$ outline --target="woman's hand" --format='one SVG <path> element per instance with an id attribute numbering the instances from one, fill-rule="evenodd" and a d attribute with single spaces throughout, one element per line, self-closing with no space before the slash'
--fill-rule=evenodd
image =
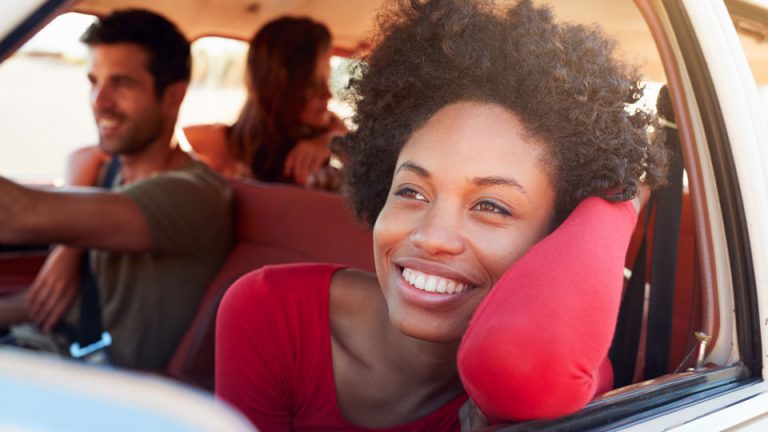
<path id="1" fill-rule="evenodd" d="M 480 411 L 470 398 L 461 407 L 459 410 L 459 416 L 461 427 L 461 432 L 472 432 L 490 426 L 484 415 Z"/>
<path id="2" fill-rule="evenodd" d="M 333 135 L 329 132 L 314 138 L 301 140 L 296 145 L 289 153 L 286 159 L 283 172 L 284 176 L 293 178 L 297 184 L 304 185 L 307 181 L 307 177 L 313 172 L 324 166 L 331 154 L 329 142 Z"/>
<path id="3" fill-rule="evenodd" d="M 335 192 L 341 188 L 342 180 L 342 174 L 339 169 L 329 165 L 326 165 L 311 173 L 306 180 L 305 187 L 313 189 L 317 189 Z"/>
<path id="4" fill-rule="evenodd" d="M 64 313 L 68 309 L 79 290 L 80 279 L 79 267 L 84 251 L 74 248 L 59 245 L 53 249 L 30 287 L 27 299 L 27 307 L 29 315 L 34 322 L 44 330 L 49 331 L 59 322 Z"/>

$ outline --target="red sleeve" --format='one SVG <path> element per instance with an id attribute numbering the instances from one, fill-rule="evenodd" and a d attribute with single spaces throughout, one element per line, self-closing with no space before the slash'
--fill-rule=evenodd
<path id="1" fill-rule="evenodd" d="M 216 330 L 215 369 L 215 392 L 217 397 L 233 405 L 263 432 L 286 431 L 290 429 L 290 352 L 288 329 L 281 323 L 285 322 L 283 306 L 275 294 L 280 291 L 269 286 L 268 271 L 260 270 L 249 274 L 238 280 L 226 293 L 219 308 Z"/>
<path id="2" fill-rule="evenodd" d="M 603 365 L 611 343 L 620 303 L 625 255 L 637 217 L 631 202 L 611 203 L 599 198 L 588 198 L 580 204 L 560 227 L 538 243 L 510 267 L 477 309 L 463 338 L 458 355 L 459 372 L 468 394 L 491 421 L 551 418 L 578 411 L 593 398 L 601 382 L 612 379 L 610 369 Z"/>

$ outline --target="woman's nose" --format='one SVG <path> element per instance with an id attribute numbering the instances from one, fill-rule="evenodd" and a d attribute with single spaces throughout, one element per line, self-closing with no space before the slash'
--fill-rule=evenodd
<path id="1" fill-rule="evenodd" d="M 436 207 L 424 214 L 422 219 L 411 234 L 411 240 L 415 246 L 430 255 L 456 255 L 460 254 L 464 251 L 465 245 L 461 227 L 461 218 L 454 214 L 448 213 Z"/>

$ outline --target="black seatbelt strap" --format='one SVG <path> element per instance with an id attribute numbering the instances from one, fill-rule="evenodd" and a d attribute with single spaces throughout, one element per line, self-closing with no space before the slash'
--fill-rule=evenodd
<path id="1" fill-rule="evenodd" d="M 683 181 L 683 160 L 677 132 L 670 128 L 667 132 L 667 141 L 671 156 L 669 171 L 669 184 L 657 192 L 656 222 L 654 226 L 654 243 L 651 258 L 651 288 L 649 306 L 644 379 L 650 379 L 667 373 L 669 358 L 674 300 L 682 205 Z"/>
<path id="2" fill-rule="evenodd" d="M 102 356 L 95 360 L 101 363 L 110 362 L 106 349 L 112 342 L 111 335 L 103 329 L 99 293 L 97 283 L 90 264 L 90 251 L 85 251 L 80 262 L 80 292 L 81 296 L 79 325 L 75 328 L 62 321 L 55 329 L 66 336 L 71 341 L 70 355 L 75 358 L 88 358 L 98 353 Z M 106 164 L 99 186 L 106 188 L 111 188 L 120 171 L 120 159 L 114 155 Z"/>
<path id="3" fill-rule="evenodd" d="M 614 387 L 622 387 L 630 384 L 634 381 L 634 377 L 642 323 L 647 265 L 647 240 L 649 223 L 654 206 L 654 199 L 652 196 L 646 207 L 641 242 L 633 264 L 632 272 L 620 306 L 617 327 L 609 354 L 610 359 L 614 368 Z"/>
<path id="4" fill-rule="evenodd" d="M 108 162 L 103 172 L 103 176 L 98 186 L 111 189 L 114 183 L 120 172 L 121 167 L 120 160 L 118 156 L 112 156 Z"/>

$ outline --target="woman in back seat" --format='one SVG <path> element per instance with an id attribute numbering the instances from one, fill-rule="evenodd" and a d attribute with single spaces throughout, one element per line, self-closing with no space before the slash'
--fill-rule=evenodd
<path id="1" fill-rule="evenodd" d="M 248 56 L 246 76 L 248 93 L 246 102 L 236 122 L 232 125 L 202 125 L 187 127 L 184 132 L 189 143 L 202 160 L 224 175 L 230 177 L 252 177 L 263 181 L 305 184 L 309 175 L 326 164 L 330 156 L 330 142 L 333 137 L 344 134 L 346 129 L 341 121 L 329 111 L 327 105 L 331 95 L 328 85 L 331 36 L 325 25 L 306 18 L 283 17 L 266 24 L 251 40 Z"/>
<path id="2" fill-rule="evenodd" d="M 577 411 L 598 394 L 611 388 L 612 374 L 608 355 L 622 291 L 624 257 L 640 206 L 631 204 L 643 181 L 652 187 L 663 182 L 667 156 L 657 139 L 649 140 L 647 129 L 656 119 L 629 107 L 643 93 L 635 70 L 613 59 L 612 45 L 597 29 L 554 22 L 549 11 L 526 0 L 500 11 L 483 0 L 401 1 L 380 16 L 381 36 L 353 88 L 357 98 L 356 130 L 345 137 L 343 148 L 348 158 L 346 185 L 355 211 L 373 226 L 376 275 L 335 265 L 303 264 L 263 268 L 240 279 L 226 294 L 219 311 L 216 340 L 216 395 L 237 407 L 263 431 L 308 430 L 458 431 L 459 408 L 470 400 L 493 422 L 557 417 Z"/>

